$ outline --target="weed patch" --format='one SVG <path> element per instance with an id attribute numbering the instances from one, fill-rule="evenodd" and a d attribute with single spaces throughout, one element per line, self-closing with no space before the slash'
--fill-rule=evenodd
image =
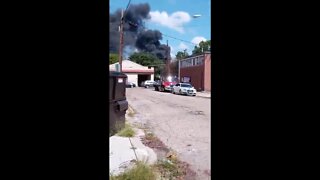
<path id="1" fill-rule="evenodd" d="M 127 124 L 126 123 L 124 128 L 119 131 L 117 135 L 124 137 L 133 137 L 135 134 L 135 132 L 131 126 L 132 125 Z"/>
<path id="2" fill-rule="evenodd" d="M 137 162 L 135 166 L 132 168 L 117 176 L 110 176 L 110 180 L 154 180 L 156 179 L 156 175 L 153 168 L 142 162 Z"/>
<path id="3" fill-rule="evenodd" d="M 161 179 L 168 179 L 172 180 L 179 179 L 194 179 L 196 175 L 196 173 L 191 169 L 189 164 L 185 162 L 180 161 L 177 157 L 176 153 L 168 148 L 169 147 L 166 147 L 164 143 L 152 133 L 148 132 L 145 132 L 145 136 L 142 140 L 143 144 L 155 150 L 157 150 L 159 156 L 160 154 L 162 158 L 154 165 L 154 167 L 156 171 L 161 177 Z"/>

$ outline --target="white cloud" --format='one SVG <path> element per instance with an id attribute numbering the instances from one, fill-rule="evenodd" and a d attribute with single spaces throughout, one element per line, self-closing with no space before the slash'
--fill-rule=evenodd
<path id="1" fill-rule="evenodd" d="M 206 39 L 205 38 L 200 36 L 197 36 L 193 38 L 191 42 L 197 44 L 198 44 L 202 41 L 206 41 Z"/>
<path id="2" fill-rule="evenodd" d="M 150 13 L 151 19 L 148 21 L 155 23 L 157 23 L 161 25 L 175 30 L 181 33 L 184 33 L 184 30 L 183 25 L 191 21 L 191 17 L 187 12 L 179 11 L 175 12 L 170 15 L 168 15 L 168 13 L 164 11 L 161 12 L 157 11 L 153 11 L 151 12 Z"/>
<path id="3" fill-rule="evenodd" d="M 170 54 L 171 58 L 175 57 L 176 50 L 175 49 L 173 46 L 170 46 Z"/>
<path id="4" fill-rule="evenodd" d="M 172 51 L 170 54 L 171 59 L 175 59 L 175 55 Z"/>
<path id="5" fill-rule="evenodd" d="M 176 50 L 175 49 L 174 47 L 169 45 L 171 52 Z"/>
<path id="6" fill-rule="evenodd" d="M 189 49 L 189 46 L 188 46 L 184 43 L 181 42 L 178 47 L 179 47 L 180 51 L 181 50 Z"/>

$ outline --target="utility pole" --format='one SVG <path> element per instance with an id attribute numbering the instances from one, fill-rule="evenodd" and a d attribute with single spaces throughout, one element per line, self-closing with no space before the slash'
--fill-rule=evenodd
<path id="1" fill-rule="evenodd" d="M 168 39 L 167 42 L 167 54 L 166 52 L 167 59 L 166 57 L 167 60 L 166 65 L 167 73 L 167 77 L 170 76 L 170 53 L 168 43 Z"/>
<path id="2" fill-rule="evenodd" d="M 178 59 L 178 80 L 179 78 L 178 82 L 182 81 L 181 80 L 180 75 L 180 68 L 181 64 L 180 66 L 181 61 L 180 60 L 182 59 Z"/>
<path id="3" fill-rule="evenodd" d="M 124 13 L 122 9 L 120 24 L 119 28 L 120 36 L 119 51 L 119 58 L 120 72 L 122 72 L 122 55 L 123 39 L 123 19 L 124 21 L 123 13 Z"/>

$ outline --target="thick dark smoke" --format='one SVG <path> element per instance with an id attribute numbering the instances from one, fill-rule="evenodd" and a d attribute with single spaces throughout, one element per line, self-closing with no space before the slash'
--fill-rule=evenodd
<path id="1" fill-rule="evenodd" d="M 132 49 L 137 48 L 141 52 L 147 52 L 151 53 L 156 56 L 160 59 L 166 59 L 167 50 L 169 50 L 166 45 L 159 44 L 161 39 L 162 39 L 162 35 L 160 31 L 156 30 L 145 30 L 144 25 L 144 21 L 150 18 L 149 14 L 150 10 L 150 5 L 146 3 L 144 4 L 130 5 L 126 13 L 124 18 L 125 20 L 123 29 L 124 31 L 124 47 L 127 46 L 127 49 Z M 110 14 L 110 28 L 109 35 L 110 33 L 109 51 L 114 53 L 118 53 L 119 49 L 119 44 L 120 40 L 119 33 L 119 28 L 121 15 L 121 11 L 119 8 L 114 14 Z"/>
<path id="2" fill-rule="evenodd" d="M 160 40 L 162 39 L 162 34 L 157 30 L 146 30 L 148 31 L 144 31 L 139 34 L 136 42 L 136 46 L 140 51 L 149 52 L 156 56 L 160 59 L 165 59 L 167 56 L 166 52 L 170 52 L 167 46 L 163 44 L 160 44 Z"/>

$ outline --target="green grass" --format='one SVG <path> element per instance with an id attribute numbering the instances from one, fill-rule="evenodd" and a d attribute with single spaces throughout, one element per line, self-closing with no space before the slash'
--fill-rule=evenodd
<path id="1" fill-rule="evenodd" d="M 158 161 L 158 163 L 156 165 L 157 169 L 159 170 L 162 177 L 165 177 L 170 179 L 174 179 L 182 175 L 184 175 L 183 174 L 179 168 L 175 161 L 161 160 L 162 161 Z"/>
<path id="2" fill-rule="evenodd" d="M 118 132 L 117 135 L 124 137 L 133 137 L 135 135 L 135 131 L 133 129 L 129 124 L 125 124 L 125 127 Z"/>
<path id="3" fill-rule="evenodd" d="M 154 171 L 151 167 L 146 164 L 142 162 L 137 162 L 137 164 L 132 168 L 117 176 L 110 176 L 110 180 L 154 180 L 156 179 L 156 175 Z"/>

